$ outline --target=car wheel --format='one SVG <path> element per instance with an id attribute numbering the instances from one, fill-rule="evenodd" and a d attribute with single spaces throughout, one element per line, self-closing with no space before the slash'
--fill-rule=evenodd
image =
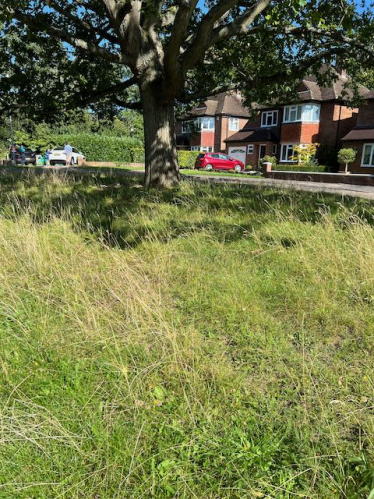
<path id="1" fill-rule="evenodd" d="M 234 170 L 236 173 L 240 173 L 242 170 L 240 165 L 235 165 Z"/>
<path id="2" fill-rule="evenodd" d="M 213 170 L 213 166 L 212 164 L 208 164 L 205 166 L 205 170 L 207 171 L 211 171 Z"/>

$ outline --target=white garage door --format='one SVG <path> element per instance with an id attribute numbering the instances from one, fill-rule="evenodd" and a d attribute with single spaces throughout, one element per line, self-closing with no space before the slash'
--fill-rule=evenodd
<path id="1" fill-rule="evenodd" d="M 246 161 L 246 149 L 243 147 L 230 147 L 228 152 L 230 156 L 240 161 L 245 165 Z"/>

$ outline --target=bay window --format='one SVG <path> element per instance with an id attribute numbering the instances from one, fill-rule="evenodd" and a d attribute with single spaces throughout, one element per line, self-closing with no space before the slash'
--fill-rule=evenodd
<path id="1" fill-rule="evenodd" d="M 202 117 L 195 120 L 191 120 L 183 122 L 182 123 L 182 133 L 192 133 L 202 131 L 210 130 L 214 130 L 215 129 L 215 125 L 214 118 L 212 117 Z"/>
<path id="2" fill-rule="evenodd" d="M 317 104 L 304 104 L 302 105 L 295 105 L 285 106 L 284 111 L 284 123 L 301 122 L 307 122 L 318 123 L 320 116 L 320 106 Z"/>

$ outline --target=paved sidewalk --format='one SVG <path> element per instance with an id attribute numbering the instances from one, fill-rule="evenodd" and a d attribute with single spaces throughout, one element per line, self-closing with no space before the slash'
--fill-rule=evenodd
<path id="1" fill-rule="evenodd" d="M 253 178 L 241 176 L 236 177 L 220 176 L 214 175 L 210 176 L 206 175 L 182 175 L 183 179 L 193 182 L 205 183 L 230 184 L 245 186 L 269 187 L 283 189 L 288 189 L 312 192 L 319 192 L 343 196 L 347 196 L 374 200 L 374 187 L 357 185 L 330 183 L 321 183 L 260 178 Z M 74 174 L 92 174 L 107 173 L 108 171 L 93 167 L 83 169 L 79 167 L 53 166 L 47 167 L 28 168 L 20 167 L 0 167 L 0 174 L 26 174 L 32 172 L 39 174 L 57 173 Z M 144 177 L 144 170 L 120 170 L 112 169 L 110 174 L 121 176 L 131 176 Z"/>

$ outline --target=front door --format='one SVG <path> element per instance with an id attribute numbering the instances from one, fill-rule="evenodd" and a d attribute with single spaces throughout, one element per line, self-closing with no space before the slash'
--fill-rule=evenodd
<path id="1" fill-rule="evenodd" d="M 259 160 L 261 160 L 266 154 L 266 145 L 262 144 L 260 145 L 259 146 Z"/>

